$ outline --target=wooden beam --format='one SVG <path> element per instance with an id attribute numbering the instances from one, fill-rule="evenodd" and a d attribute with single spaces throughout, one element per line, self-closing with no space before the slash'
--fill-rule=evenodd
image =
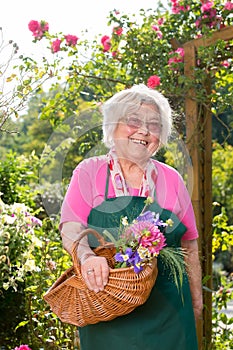
<path id="1" fill-rule="evenodd" d="M 215 32 L 210 33 L 208 36 L 204 36 L 185 43 L 186 44 L 183 44 L 184 49 L 185 47 L 190 45 L 195 47 L 196 48 L 200 47 L 201 46 L 207 47 L 215 43 L 216 41 L 221 39 L 222 40 L 228 41 L 232 39 L 233 39 L 233 26 L 228 26 L 224 28 Z"/>

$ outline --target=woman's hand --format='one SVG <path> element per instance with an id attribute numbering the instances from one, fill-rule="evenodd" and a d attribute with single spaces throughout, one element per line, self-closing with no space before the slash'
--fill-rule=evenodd
<path id="1" fill-rule="evenodd" d="M 92 290 L 97 293 L 100 291 L 103 291 L 108 281 L 109 271 L 109 267 L 106 258 L 93 255 L 92 255 L 88 257 L 81 263 L 81 272 L 86 284 L 88 288 L 88 289 Z"/>
<path id="2" fill-rule="evenodd" d="M 201 318 L 202 314 L 203 305 L 202 288 L 202 281 L 201 268 L 199 259 L 198 246 L 197 240 L 184 240 L 182 242 L 182 248 L 184 248 L 185 249 L 187 254 L 185 255 L 186 265 L 190 286 L 190 288 L 192 299 L 193 308 L 196 321 L 197 321 Z"/>

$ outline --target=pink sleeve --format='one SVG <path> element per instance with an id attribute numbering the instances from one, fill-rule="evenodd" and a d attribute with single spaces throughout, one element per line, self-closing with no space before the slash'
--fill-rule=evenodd
<path id="1" fill-rule="evenodd" d="M 90 212 L 93 207 L 99 205 L 103 201 L 104 197 L 106 177 L 106 162 L 104 158 L 98 157 L 94 157 L 83 161 L 76 167 L 74 171 L 69 185 L 62 204 L 59 229 L 61 230 L 63 222 L 79 222 L 85 226 L 87 226 L 87 222 L 88 218 Z"/>
<path id="2" fill-rule="evenodd" d="M 60 230 L 62 226 L 62 223 L 67 222 L 79 222 L 86 226 L 87 222 L 87 218 L 89 214 L 92 207 L 92 186 L 91 181 L 89 175 L 82 166 L 77 166 L 73 173 L 72 177 L 65 196 L 61 209 L 60 226 Z"/>

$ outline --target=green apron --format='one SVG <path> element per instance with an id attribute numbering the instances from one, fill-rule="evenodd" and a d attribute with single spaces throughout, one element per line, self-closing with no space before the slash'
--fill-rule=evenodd
<path id="1" fill-rule="evenodd" d="M 169 268 L 164 266 L 160 258 L 158 258 L 158 276 L 149 298 L 142 306 L 136 308 L 134 311 L 127 315 L 119 317 L 113 320 L 79 328 L 81 350 L 197 350 L 197 342 L 195 324 L 189 285 L 186 275 L 182 287 L 183 299 L 168 271 Z M 100 233 L 107 228 L 113 235 L 117 236 L 120 219 L 126 215 L 130 221 L 140 214 L 144 206 L 145 197 L 127 196 L 112 198 L 108 198 L 108 178 L 107 176 L 105 199 L 103 203 L 92 209 L 88 218 L 88 226 L 94 228 Z M 167 246 L 180 247 L 181 243 L 181 239 L 186 230 L 186 228 L 179 220 L 175 214 L 168 210 L 161 208 L 155 200 L 148 208 L 148 210 L 159 212 L 162 220 L 172 219 L 174 223 L 172 228 L 165 233 Z M 91 247 L 96 247 L 98 244 L 92 235 L 89 240 Z"/>

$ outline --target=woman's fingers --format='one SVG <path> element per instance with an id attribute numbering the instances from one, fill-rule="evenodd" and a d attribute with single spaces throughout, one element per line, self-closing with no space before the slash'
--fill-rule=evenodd
<path id="1" fill-rule="evenodd" d="M 106 259 L 103 257 L 92 256 L 85 260 L 84 264 L 81 265 L 81 270 L 83 277 L 84 278 L 88 288 L 91 290 L 95 291 L 96 293 L 103 290 L 108 281 L 109 272 L 109 268 Z"/>

